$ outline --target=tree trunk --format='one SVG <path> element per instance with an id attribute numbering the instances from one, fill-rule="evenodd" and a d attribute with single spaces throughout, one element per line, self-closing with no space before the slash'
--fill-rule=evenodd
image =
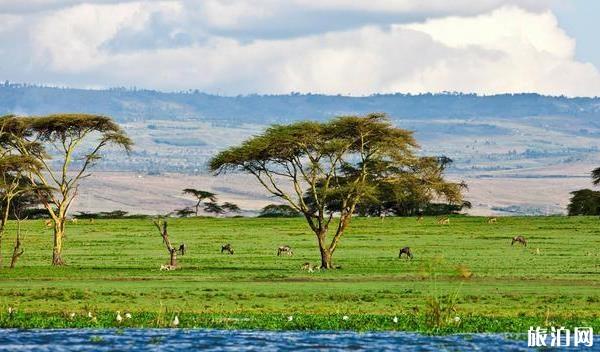
<path id="1" fill-rule="evenodd" d="M 2 242 L 5 232 L 5 228 L 8 221 L 10 205 L 10 199 L 4 206 L 3 210 L 2 219 L 0 219 L 1 223 L 0 224 L 0 270 L 3 266 Z"/>
<path id="2" fill-rule="evenodd" d="M 176 267 L 177 265 L 177 250 L 173 248 L 171 249 L 170 250 L 170 264 L 172 267 Z"/>
<path id="3" fill-rule="evenodd" d="M 16 263 L 18 259 L 24 252 L 21 245 L 20 236 L 20 224 L 18 228 L 14 247 L 10 265 L 10 269 L 14 269 L 16 265 Z"/>
<path id="4" fill-rule="evenodd" d="M 327 249 L 322 247 L 320 248 L 321 258 L 321 268 L 324 269 L 333 269 L 332 260 L 332 253 Z"/>
<path id="5" fill-rule="evenodd" d="M 316 233 L 316 235 L 319 247 L 321 259 L 321 269 L 333 269 L 332 260 L 332 256 L 333 252 L 329 250 L 326 244 L 326 230 L 322 230 Z"/>
<path id="6" fill-rule="evenodd" d="M 64 265 L 65 263 L 61 256 L 62 252 L 64 233 L 65 223 L 65 219 L 61 218 L 54 220 L 54 235 L 53 254 L 52 265 L 57 266 Z"/>

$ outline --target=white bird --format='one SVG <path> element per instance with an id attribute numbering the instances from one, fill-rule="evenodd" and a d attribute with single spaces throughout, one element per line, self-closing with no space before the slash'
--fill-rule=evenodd
<path id="1" fill-rule="evenodd" d="M 12 307 L 8 307 L 8 314 L 11 315 L 15 312 L 15 309 Z"/>
<path id="2" fill-rule="evenodd" d="M 461 321 L 460 317 L 456 316 L 457 317 L 453 317 L 455 318 L 453 319 L 455 323 L 459 323 Z"/>
<path id="3" fill-rule="evenodd" d="M 127 319 L 131 319 L 132 317 L 131 313 L 125 313 L 125 318 Z"/>
<path id="4" fill-rule="evenodd" d="M 73 311 L 72 313 L 69 314 L 69 317 L 72 319 L 74 319 L 76 315 Z"/>
<path id="5" fill-rule="evenodd" d="M 288 321 L 292 321 L 293 320 L 293 316 L 288 316 L 287 320 L 288 318 Z"/>
<path id="6" fill-rule="evenodd" d="M 172 326 L 175 327 L 177 327 L 179 324 L 179 319 L 177 315 L 176 315 L 172 322 Z"/>
<path id="7" fill-rule="evenodd" d="M 343 318 L 343 320 L 347 321 L 348 319 L 349 321 L 349 317 L 346 315 L 344 315 Z"/>
<path id="8" fill-rule="evenodd" d="M 398 323 L 398 317 L 395 316 L 393 319 L 394 324 L 395 323 Z"/>
<path id="9" fill-rule="evenodd" d="M 117 311 L 116 321 L 119 323 L 121 323 L 123 320 L 122 316 L 120 315 L 120 311 Z"/>
<path id="10" fill-rule="evenodd" d="M 92 312 L 90 311 L 88 311 L 88 315 L 87 313 L 88 318 L 93 318 Z"/>

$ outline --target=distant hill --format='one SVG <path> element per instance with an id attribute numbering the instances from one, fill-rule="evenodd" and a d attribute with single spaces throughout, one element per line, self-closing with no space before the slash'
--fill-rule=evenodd
<path id="1" fill-rule="evenodd" d="M 194 91 L 169 93 L 150 90 L 139 90 L 119 88 L 103 90 L 92 90 L 13 84 L 7 82 L 0 85 L 0 113 L 37 114 L 72 111 L 111 115 L 121 122 L 160 119 L 197 119 L 219 123 L 268 123 L 301 119 L 324 119 L 335 115 L 364 113 L 376 111 L 385 112 L 397 119 L 470 118 L 549 116 L 575 116 L 589 119 L 600 116 L 600 98 L 574 98 L 543 96 L 536 94 L 508 94 L 488 96 L 480 96 L 473 94 L 387 94 L 358 97 L 319 95 L 313 94 L 257 95 L 230 97 L 212 95 Z"/>
<path id="2" fill-rule="evenodd" d="M 168 173 L 174 187 L 159 190 L 166 196 L 179 194 L 189 176 L 208 184 L 206 162 L 215 152 L 259 132 L 271 123 L 285 123 L 302 119 L 324 120 L 336 115 L 386 112 L 397 126 L 415 131 L 423 155 L 447 155 L 456 162 L 449 171 L 455 179 L 465 179 L 472 185 L 469 197 L 477 213 L 544 214 L 563 211 L 570 191 L 588 185 L 588 170 L 600 164 L 600 98 L 575 98 L 543 96 L 536 94 L 510 94 L 487 96 L 468 94 L 392 94 L 355 97 L 307 94 L 255 95 L 229 97 L 212 95 L 194 91 L 169 93 L 149 90 L 121 89 L 94 90 L 45 87 L 6 83 L 0 85 L 0 114 L 38 115 L 62 112 L 81 112 L 108 115 L 120 122 L 136 144 L 130 156 L 117 152 L 105 153 L 105 162 L 98 164 L 98 171 L 127 171 L 133 173 L 101 177 L 108 183 L 88 184 L 92 188 L 100 184 L 95 196 L 90 196 L 88 205 L 81 199 L 81 209 L 116 210 L 118 197 L 107 198 L 106 189 L 139 189 L 153 177 L 162 180 L 161 174 Z M 128 197 L 130 204 L 141 205 L 150 211 L 158 206 L 147 199 L 148 191 L 141 191 Z M 244 198 L 245 182 L 234 179 L 231 184 L 241 184 L 229 196 L 232 201 Z"/>

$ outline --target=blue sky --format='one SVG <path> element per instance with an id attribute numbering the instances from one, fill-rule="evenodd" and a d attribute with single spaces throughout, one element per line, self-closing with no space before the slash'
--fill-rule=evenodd
<path id="1" fill-rule="evenodd" d="M 484 94 L 527 92 L 574 96 L 600 96 L 600 53 L 595 36 L 600 30 L 596 16 L 600 11 L 600 1 L 590 0 L 288 0 L 32 0 L 26 1 L 0 0 L 0 80 L 88 88 L 101 88 L 118 86 L 170 90 L 198 89 L 205 92 L 229 95 L 259 93 L 307 92 L 333 94 L 366 95 L 375 93 L 460 91 Z"/>
<path id="2" fill-rule="evenodd" d="M 594 0 L 572 0 L 566 3 L 561 3 L 553 5 L 553 10 L 557 17 L 561 26 L 565 29 L 568 34 L 577 40 L 576 52 L 576 56 L 579 60 L 592 62 L 598 68 L 600 68 L 600 47 L 598 39 L 598 33 L 600 33 L 600 1 Z"/>

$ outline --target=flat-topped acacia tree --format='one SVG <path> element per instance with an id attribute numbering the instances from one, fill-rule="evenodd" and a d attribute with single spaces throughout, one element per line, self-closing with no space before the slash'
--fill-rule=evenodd
<path id="1" fill-rule="evenodd" d="M 56 114 L 40 117 L 17 117 L 13 116 L 3 118 L 3 124 L 7 126 L 6 131 L 13 135 L 13 147 L 23 156 L 36 159 L 42 166 L 29 174 L 29 180 L 32 185 L 43 186 L 38 188 L 38 194 L 53 223 L 53 265 L 63 265 L 64 261 L 62 257 L 63 241 L 67 217 L 70 206 L 77 195 L 80 181 L 89 175 L 89 170 L 101 157 L 101 150 L 110 145 L 118 146 L 129 152 L 133 143 L 119 126 L 111 118 L 104 116 L 81 114 Z M 30 148 L 35 144 L 39 144 L 45 148 Z"/>
<path id="2" fill-rule="evenodd" d="M 240 145 L 224 150 L 211 159 L 209 166 L 211 171 L 216 174 L 232 171 L 238 171 L 252 174 L 268 192 L 284 200 L 295 210 L 301 213 L 316 236 L 321 258 L 321 267 L 325 269 L 333 268 L 332 257 L 361 199 L 376 196 L 376 186 L 378 182 L 390 182 L 399 185 L 418 185 L 420 189 L 459 202 L 461 184 L 446 182 L 443 177 L 443 171 L 436 158 L 416 156 L 417 145 L 411 131 L 394 127 L 384 114 L 370 114 L 366 116 L 348 116 L 338 117 L 328 122 L 299 122 L 288 125 L 274 125 L 261 134 L 247 140 Z"/>
<path id="3" fill-rule="evenodd" d="M 208 200 L 211 202 L 216 202 L 216 194 L 206 191 L 189 188 L 183 189 L 183 193 L 189 195 L 193 196 L 196 198 L 197 202 L 195 206 L 195 215 L 198 216 L 199 214 L 199 210 L 200 206 L 204 200 Z"/>

